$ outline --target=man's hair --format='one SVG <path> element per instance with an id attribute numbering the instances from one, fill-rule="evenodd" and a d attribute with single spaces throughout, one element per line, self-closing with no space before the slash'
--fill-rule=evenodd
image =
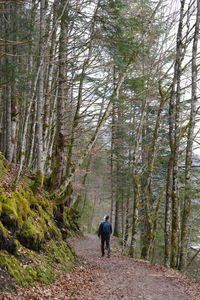
<path id="1" fill-rule="evenodd" d="M 103 217 L 107 220 L 110 218 L 108 217 L 110 216 L 106 215 Z"/>

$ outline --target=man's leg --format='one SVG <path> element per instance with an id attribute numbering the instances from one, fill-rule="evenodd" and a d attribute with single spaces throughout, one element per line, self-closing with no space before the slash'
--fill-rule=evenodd
<path id="1" fill-rule="evenodd" d="M 108 258 L 110 255 L 110 235 L 106 237 L 106 243 L 108 254 Z"/>
<path id="2" fill-rule="evenodd" d="M 105 237 L 103 236 L 101 236 L 101 248 L 102 256 L 106 255 L 105 254 L 104 247 L 105 241 Z"/>

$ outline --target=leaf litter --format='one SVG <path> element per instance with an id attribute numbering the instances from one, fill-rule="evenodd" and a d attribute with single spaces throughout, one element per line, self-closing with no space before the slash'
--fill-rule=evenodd
<path id="1" fill-rule="evenodd" d="M 0 300 L 41 300 L 45 299 L 52 300 L 103 300 L 101 299 L 116 300 L 120 299 L 129 300 L 200 300 L 200 283 L 193 279 L 189 278 L 183 274 L 172 269 L 168 269 L 162 266 L 157 265 L 153 265 L 145 261 L 124 257 L 113 251 L 110 258 L 105 257 L 103 258 L 100 257 L 100 245 L 96 236 L 86 234 L 83 238 L 72 238 L 70 241 L 80 258 L 80 266 L 74 266 L 73 271 L 69 274 L 64 273 L 60 267 L 59 271 L 60 278 L 48 286 L 36 284 L 32 289 L 25 289 L 17 287 L 16 292 L 12 293 L 1 293 Z"/>

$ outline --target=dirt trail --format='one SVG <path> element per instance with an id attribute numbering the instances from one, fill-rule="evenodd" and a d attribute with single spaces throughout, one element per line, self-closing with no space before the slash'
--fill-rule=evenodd
<path id="1" fill-rule="evenodd" d="M 16 293 L 4 293 L 0 294 L 0 300 L 91 300 L 119 300 L 117 299 L 129 300 L 200 300 L 200 284 L 178 272 L 165 268 L 161 266 L 151 265 L 147 262 L 124 257 L 111 252 L 111 258 L 100 257 L 100 243 L 97 236 L 87 235 L 81 238 L 73 238 L 70 241 L 80 257 L 80 266 L 74 266 L 74 270 L 69 274 L 60 271 L 60 279 L 47 286 L 41 286 L 37 285 L 30 289 L 17 288 Z"/>
<path id="2" fill-rule="evenodd" d="M 88 235 L 83 238 L 74 240 L 72 243 L 78 255 L 82 258 L 85 263 L 90 265 L 93 267 L 96 274 L 96 278 L 94 284 L 96 287 L 96 291 L 90 291 L 83 299 L 101 300 L 106 299 L 112 300 L 123 299 L 132 300 L 136 299 L 145 300 L 193 300 L 200 299 L 200 285 L 183 275 L 173 270 L 169 270 L 161 266 L 151 265 L 147 262 L 132 259 L 114 254 L 109 258 L 105 257 L 101 259 L 100 254 L 100 246 L 99 241 L 96 236 Z"/>

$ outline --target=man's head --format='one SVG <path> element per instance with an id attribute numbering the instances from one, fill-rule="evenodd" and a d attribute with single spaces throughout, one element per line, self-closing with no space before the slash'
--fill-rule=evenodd
<path id="1" fill-rule="evenodd" d="M 106 222 L 109 218 L 109 216 L 108 215 L 104 215 L 104 219 Z"/>

